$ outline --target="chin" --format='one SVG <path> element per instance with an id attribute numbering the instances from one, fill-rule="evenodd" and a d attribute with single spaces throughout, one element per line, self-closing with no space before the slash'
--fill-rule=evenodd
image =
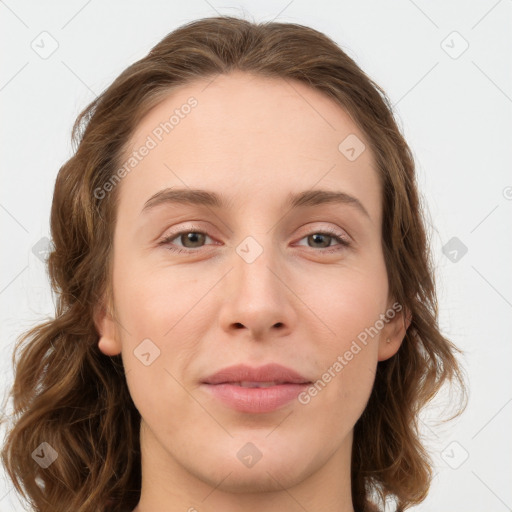
<path id="1" fill-rule="evenodd" d="M 299 474 L 294 474 L 287 472 L 283 472 L 281 468 L 278 468 L 269 465 L 261 466 L 258 471 L 255 467 L 246 470 L 242 470 L 238 467 L 226 467 L 223 477 L 224 479 L 217 489 L 234 494 L 246 494 L 282 491 L 283 487 L 288 488 L 293 486 L 299 483 L 301 479 Z M 218 479 L 214 485 L 218 486 Z M 286 477 L 281 476 L 286 473 Z M 229 474 L 228 478 L 225 474 Z"/>

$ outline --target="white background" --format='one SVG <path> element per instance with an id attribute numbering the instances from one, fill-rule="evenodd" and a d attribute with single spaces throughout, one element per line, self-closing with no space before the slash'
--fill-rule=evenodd
<path id="1" fill-rule="evenodd" d="M 44 264 L 31 252 L 35 244 L 50 233 L 48 220 L 57 170 L 71 154 L 70 133 L 75 116 L 127 66 L 144 55 L 166 34 L 185 22 L 219 13 L 243 16 L 259 21 L 273 20 L 306 24 L 331 36 L 387 93 L 395 107 L 397 119 L 416 157 L 420 187 L 429 208 L 439 291 L 441 325 L 444 333 L 466 352 L 462 361 L 471 384 L 468 410 L 458 421 L 437 426 L 435 410 L 424 417 L 423 428 L 426 441 L 434 457 L 436 474 L 430 494 L 414 511 L 497 512 L 512 510 L 512 388 L 511 384 L 512 350 L 512 234 L 512 60 L 512 4 L 511 0 L 453 1 L 400 0 L 396 2 L 303 0 L 244 2 L 197 0 L 187 2 L 74 0 L 66 2 L 0 1 L 1 70 L 0 75 L 1 133 L 1 158 L 0 219 L 2 250 L 0 282 L 1 352 L 1 389 L 6 391 L 12 380 L 11 357 L 14 340 L 22 332 L 52 314 L 52 301 Z M 4 476 L 0 482 L 0 512 L 21 511 L 11 484 Z M 455 237 L 468 248 L 465 255 L 458 248 L 456 263 L 443 254 L 442 247 Z M 44 60 L 30 45 L 51 48 L 51 37 L 59 44 L 55 52 Z"/>

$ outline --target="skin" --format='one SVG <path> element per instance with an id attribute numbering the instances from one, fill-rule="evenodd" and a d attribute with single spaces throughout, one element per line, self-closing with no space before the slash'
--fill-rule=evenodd
<path id="1" fill-rule="evenodd" d="M 369 398 L 378 361 L 394 356 L 406 332 L 401 313 L 388 322 L 306 406 L 294 400 L 272 413 L 248 414 L 231 410 L 199 386 L 202 379 L 227 366 L 243 362 L 255 367 L 274 361 L 292 368 L 314 382 L 350 347 L 360 332 L 374 324 L 395 302 L 388 294 L 387 274 L 381 244 L 381 193 L 373 157 L 366 138 L 343 109 L 326 96 L 300 83 L 235 72 L 207 80 L 199 80 L 175 90 L 143 118 L 131 140 L 131 149 L 139 148 L 154 129 L 193 95 L 199 103 L 121 182 L 113 254 L 113 315 L 107 307 L 99 308 L 95 320 L 100 335 L 99 348 L 106 355 L 122 354 L 130 393 L 141 415 L 142 489 L 137 512 L 211 511 L 238 512 L 353 511 L 350 481 L 350 459 L 354 426 Z M 164 204 L 141 214 L 145 202 L 155 193 L 168 187 L 207 189 L 227 196 L 227 206 L 219 209 L 202 205 Z M 326 204 L 294 210 L 284 208 L 287 194 L 312 189 L 340 190 L 357 198 L 368 212 L 369 218 L 351 204 Z M 351 133 L 366 144 L 366 150 L 352 162 L 337 147 Z M 146 367 L 133 352 L 146 337 L 160 349 L 160 355 Z M 250 264 L 235 249 L 250 235 L 264 251 Z M 245 467 L 236 454 L 249 441 L 263 454 L 255 466 Z M 310 236 L 330 228 L 351 241 L 351 247 L 343 247 L 334 237 L 315 240 Z M 180 231 L 206 233 L 206 237 L 190 241 L 177 235 L 166 245 L 157 245 L 162 238 Z M 168 250 L 173 246 L 190 251 L 179 255 Z"/>

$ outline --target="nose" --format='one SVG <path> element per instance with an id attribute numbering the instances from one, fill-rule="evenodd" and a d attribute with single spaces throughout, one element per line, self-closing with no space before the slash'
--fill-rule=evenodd
<path id="1" fill-rule="evenodd" d="M 289 274 L 284 266 L 279 264 L 273 251 L 265 249 L 254 261 L 246 260 L 235 252 L 232 259 L 232 270 L 227 274 L 222 291 L 223 297 L 227 297 L 222 303 L 219 318 L 221 328 L 232 336 L 242 336 L 250 339 L 262 341 L 266 339 L 285 336 L 291 333 L 296 322 L 297 316 L 293 302 L 294 295 L 292 291 Z"/>

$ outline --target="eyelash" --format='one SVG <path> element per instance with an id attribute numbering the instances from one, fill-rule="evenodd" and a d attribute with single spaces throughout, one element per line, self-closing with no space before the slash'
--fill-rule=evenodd
<path id="1" fill-rule="evenodd" d="M 328 254 L 340 251 L 351 246 L 351 243 L 338 232 L 329 228 L 327 228 L 322 231 L 313 231 L 300 239 L 306 238 L 314 234 L 327 235 L 339 242 L 340 247 L 334 246 L 334 248 L 321 248 L 319 251 Z M 176 248 L 171 246 L 171 241 L 176 239 L 181 235 L 189 233 L 194 233 L 209 236 L 208 234 L 202 231 L 193 228 L 180 231 L 167 236 L 158 243 L 159 246 L 167 246 L 166 248 L 172 252 L 177 253 L 187 253 L 189 254 L 197 252 L 201 248 L 195 249 L 186 249 Z"/>

